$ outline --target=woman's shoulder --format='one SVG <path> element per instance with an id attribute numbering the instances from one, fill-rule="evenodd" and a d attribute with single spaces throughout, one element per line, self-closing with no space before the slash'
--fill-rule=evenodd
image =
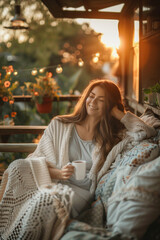
<path id="1" fill-rule="evenodd" d="M 49 125 L 53 126 L 51 127 L 57 127 L 55 128 L 60 127 L 61 127 L 65 128 L 71 126 L 73 126 L 73 123 L 64 123 L 60 118 L 56 117 L 52 119 Z"/>

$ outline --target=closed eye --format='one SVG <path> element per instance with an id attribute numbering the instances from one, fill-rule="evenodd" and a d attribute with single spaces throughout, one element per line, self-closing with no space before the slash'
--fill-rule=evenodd
<path id="1" fill-rule="evenodd" d="M 90 94 L 89 96 L 90 98 L 94 98 L 94 95 Z"/>

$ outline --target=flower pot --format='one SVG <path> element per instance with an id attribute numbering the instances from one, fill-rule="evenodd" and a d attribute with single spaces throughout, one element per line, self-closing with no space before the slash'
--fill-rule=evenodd
<path id="1" fill-rule="evenodd" d="M 37 102 L 36 103 L 36 107 L 38 112 L 41 113 L 50 113 L 52 109 L 52 99 L 49 97 L 45 97 L 44 96 L 43 101 L 41 104 Z"/>

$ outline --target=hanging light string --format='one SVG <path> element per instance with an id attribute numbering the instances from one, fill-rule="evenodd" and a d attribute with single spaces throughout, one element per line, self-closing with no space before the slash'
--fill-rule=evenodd
<path id="1" fill-rule="evenodd" d="M 59 74 L 63 72 L 63 64 L 59 64 L 57 65 L 53 65 L 45 67 L 37 67 L 25 69 L 15 69 L 13 73 L 14 76 L 17 76 L 19 72 L 28 72 L 30 71 L 33 76 L 37 75 L 39 73 L 37 72 L 42 73 L 43 73 L 47 70 L 54 69 L 54 68 L 56 69 L 56 73 Z M 79 57 L 78 63 L 77 63 L 79 67 L 83 67 L 84 65 L 84 61 L 80 58 Z"/>
<path id="2" fill-rule="evenodd" d="M 14 70 L 13 74 L 16 76 L 16 74 L 17 76 L 19 72 L 26 72 L 24 71 L 28 72 L 30 71 L 33 76 L 39 73 L 43 73 L 43 72 L 52 68 L 52 69 L 55 68 L 57 73 L 62 73 L 63 69 L 61 65 L 62 64 L 57 64 L 59 65 L 55 65 L 44 67 L 38 67 L 23 69 L 18 69 Z"/>
<path id="3" fill-rule="evenodd" d="M 13 75 L 17 76 L 19 72 L 26 72 L 24 71 L 28 72 L 30 71 L 33 76 L 37 75 L 39 71 L 39 73 L 44 73 L 44 71 L 55 68 L 56 69 L 56 73 L 59 74 L 63 72 L 63 64 L 57 64 L 59 65 L 54 65 L 42 67 L 37 67 L 25 69 L 20 69 L 14 70 Z M 95 64 L 99 62 L 100 53 L 96 53 L 92 55 L 92 62 Z M 77 64 L 79 67 L 83 67 L 85 63 L 84 62 L 82 58 L 79 58 L 77 62 Z"/>

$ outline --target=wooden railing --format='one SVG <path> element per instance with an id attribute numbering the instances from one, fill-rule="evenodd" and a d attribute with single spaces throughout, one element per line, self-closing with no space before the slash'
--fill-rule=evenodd
<path id="1" fill-rule="evenodd" d="M 24 134 L 28 133 L 35 134 L 42 134 L 47 126 L 18 126 L 2 125 L 4 126 L 0 126 L 0 136 L 2 140 L 5 139 L 5 140 L 8 139 L 3 137 L 7 136 L 7 137 L 14 134 Z M 4 140 L 1 144 L 0 142 L 0 152 L 23 152 L 30 153 L 34 151 L 37 146 L 37 144 L 35 143 L 9 143 L 5 141 Z"/>
<path id="2" fill-rule="evenodd" d="M 66 101 L 70 102 L 77 101 L 80 97 L 80 95 L 59 95 L 58 97 L 54 97 L 53 100 L 55 102 L 59 102 Z M 31 95 L 25 95 L 21 96 L 15 95 L 14 98 L 15 102 L 30 102 L 32 99 Z"/>
<path id="3" fill-rule="evenodd" d="M 0 135 L 2 143 L 1 141 L 0 145 L 0 152 L 24 152 L 29 153 L 34 151 L 37 146 L 37 144 L 35 143 L 8 143 L 7 140 L 10 135 L 15 134 L 24 134 L 28 133 L 35 134 L 42 134 L 45 129 L 48 126 L 28 126 L 22 125 L 20 126 L 16 125 L 12 126 L 8 125 L 0 125 Z M 78 100 L 80 96 L 74 95 L 59 95 L 59 96 L 54 98 L 53 101 L 58 103 L 61 102 L 67 101 L 71 103 Z M 30 95 L 25 95 L 23 96 L 14 96 L 15 103 L 16 102 L 30 102 L 32 98 Z"/>

